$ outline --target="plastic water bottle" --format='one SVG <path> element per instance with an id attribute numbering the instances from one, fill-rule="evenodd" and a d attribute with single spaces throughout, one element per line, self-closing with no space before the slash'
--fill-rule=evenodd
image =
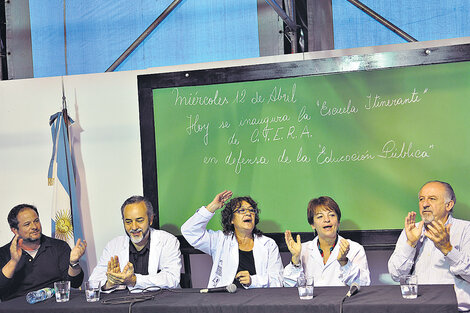
<path id="1" fill-rule="evenodd" d="M 29 292 L 26 296 L 26 301 L 31 304 L 32 304 L 43 301 L 54 296 L 55 292 L 56 291 L 52 288 L 45 288 L 38 290 Z"/>

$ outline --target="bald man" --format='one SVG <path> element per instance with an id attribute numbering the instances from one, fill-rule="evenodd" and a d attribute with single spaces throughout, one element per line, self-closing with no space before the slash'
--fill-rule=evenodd
<path id="1" fill-rule="evenodd" d="M 457 219 L 452 216 L 453 208 L 456 202 L 455 194 L 450 184 L 439 181 L 431 181 L 423 185 L 419 193 L 419 210 L 422 220 L 416 224 L 416 212 L 409 212 L 405 220 L 405 227 L 398 240 L 394 252 L 388 261 L 388 268 L 393 280 L 399 281 L 401 275 L 413 274 L 417 275 L 419 284 L 454 284 L 460 311 L 470 311 L 470 222 Z"/>

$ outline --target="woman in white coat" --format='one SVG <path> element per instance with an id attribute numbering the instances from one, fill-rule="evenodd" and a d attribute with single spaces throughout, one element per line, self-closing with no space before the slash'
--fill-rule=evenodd
<path id="1" fill-rule="evenodd" d="M 341 217 L 341 212 L 337 203 L 331 197 L 323 196 L 311 200 L 308 205 L 307 212 L 308 221 L 314 231 L 318 234 L 313 240 L 301 244 L 300 235 L 298 235 L 295 242 L 289 230 L 285 231 L 285 240 L 288 248 L 292 255 L 291 262 L 284 268 L 284 286 L 289 287 L 296 286 L 298 277 L 303 273 L 306 276 L 313 276 L 315 286 L 340 286 L 349 285 L 356 283 L 362 286 L 370 285 L 370 275 L 366 256 L 364 248 L 358 243 L 344 238 L 338 235 L 338 231 Z"/>
<path id="2" fill-rule="evenodd" d="M 195 214 L 186 221 L 181 228 L 182 233 L 186 240 L 195 248 L 207 253 L 212 257 L 213 263 L 209 280 L 208 288 L 226 286 L 234 283 L 240 287 L 249 288 L 278 287 L 282 286 L 282 275 L 283 267 L 277 245 L 274 240 L 263 235 L 256 227 L 259 221 L 259 212 L 256 202 L 250 197 L 240 197 L 230 200 L 222 211 L 222 221 L 223 231 L 206 230 L 207 223 L 214 216 L 215 211 L 223 207 L 226 201 L 231 198 L 232 192 L 227 190 L 218 194 L 211 203 L 198 209 Z"/>

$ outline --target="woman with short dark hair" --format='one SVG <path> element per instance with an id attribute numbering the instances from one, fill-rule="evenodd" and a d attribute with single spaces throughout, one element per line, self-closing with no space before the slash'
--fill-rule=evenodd
<path id="1" fill-rule="evenodd" d="M 259 210 L 255 201 L 250 197 L 238 197 L 231 200 L 225 205 L 226 201 L 231 198 L 232 192 L 227 190 L 218 194 L 211 203 L 198 209 L 196 213 L 185 222 L 181 228 L 182 233 L 185 238 L 193 247 L 211 255 L 213 261 L 208 288 L 224 286 L 234 283 L 240 287 L 249 288 L 278 287 L 282 286 L 282 273 L 283 267 L 277 245 L 274 240 L 263 235 L 256 227 L 259 221 Z M 222 221 L 223 231 L 206 230 L 207 224 L 217 210 L 222 208 Z"/>

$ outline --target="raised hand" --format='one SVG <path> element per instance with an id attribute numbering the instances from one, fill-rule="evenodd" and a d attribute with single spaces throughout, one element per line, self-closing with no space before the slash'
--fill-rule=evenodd
<path id="1" fill-rule="evenodd" d="M 74 264 L 75 263 L 76 263 L 85 252 L 87 244 L 85 240 L 82 240 L 79 238 L 76 243 L 76 244 L 70 253 L 70 263 Z"/>
<path id="2" fill-rule="evenodd" d="M 107 283 L 106 281 L 105 289 L 109 289 L 115 286 L 119 285 L 119 283 L 115 280 L 113 276 L 110 276 L 111 274 L 120 273 L 120 265 L 118 256 L 114 256 L 108 261 L 107 268 L 106 277 L 107 275 Z"/>
<path id="3" fill-rule="evenodd" d="M 407 242 L 410 246 L 415 247 L 421 235 L 424 223 L 422 220 L 418 225 L 418 227 L 417 228 L 415 223 L 416 216 L 416 212 L 409 212 L 406 218 L 405 219 L 405 230 L 407 238 Z"/>
<path id="4" fill-rule="evenodd" d="M 241 284 L 247 287 L 251 285 L 251 277 L 248 271 L 241 271 L 237 273 L 235 277 Z"/>
<path id="5" fill-rule="evenodd" d="M 108 263 L 107 272 L 118 273 L 120 273 L 120 265 L 118 256 L 113 256 L 115 257 L 111 257 L 110 261 L 108 261 Z"/>
<path id="6" fill-rule="evenodd" d="M 295 242 L 293 238 L 290 230 L 286 230 L 285 233 L 285 241 L 287 246 L 289 250 L 292 255 L 292 262 L 294 265 L 298 265 L 300 261 L 301 247 L 301 242 L 300 235 L 297 235 L 296 241 Z"/>
<path id="7" fill-rule="evenodd" d="M 437 221 L 435 220 L 428 224 L 427 225 L 425 235 L 426 236 L 433 241 L 436 248 L 440 250 L 445 256 L 452 250 L 452 246 L 450 243 L 450 229 L 451 225 L 446 225 L 441 221 Z"/>
<path id="8" fill-rule="evenodd" d="M 19 235 L 17 234 L 16 234 L 11 243 L 10 248 L 10 253 L 11 257 L 9 262 L 7 262 L 1 270 L 5 277 L 10 278 L 12 278 L 14 275 L 16 267 L 22 255 L 22 248 L 21 248 L 23 241 L 23 239 L 19 239 Z"/>
<path id="9" fill-rule="evenodd" d="M 109 282 L 113 285 L 121 285 L 134 286 L 136 282 L 136 277 L 134 273 L 134 268 L 132 264 L 133 263 L 128 262 L 124 268 L 122 272 L 107 272 L 108 282 Z"/>
<path id="10" fill-rule="evenodd" d="M 21 245 L 22 247 L 23 239 L 18 237 L 20 236 L 16 234 L 12 241 L 10 246 L 10 250 L 11 260 L 16 263 L 18 263 L 22 255 L 22 250 Z"/>
<path id="11" fill-rule="evenodd" d="M 339 243 L 339 251 L 337 259 L 341 266 L 345 266 L 347 263 L 348 262 L 347 255 L 349 251 L 350 247 L 349 241 L 348 241 L 345 239 L 341 239 Z"/>
<path id="12" fill-rule="evenodd" d="M 232 192 L 228 190 L 224 190 L 224 191 L 216 195 L 212 202 L 208 205 L 205 207 L 212 213 L 219 209 L 223 207 L 226 201 L 230 199 L 233 194 Z"/>

